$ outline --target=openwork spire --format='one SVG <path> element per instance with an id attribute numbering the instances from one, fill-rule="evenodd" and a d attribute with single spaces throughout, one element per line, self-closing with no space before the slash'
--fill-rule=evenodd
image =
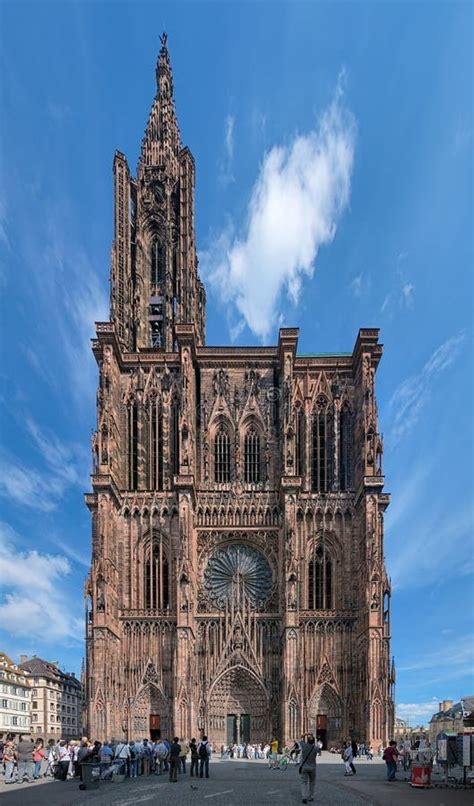
<path id="1" fill-rule="evenodd" d="M 157 90 L 142 143 L 140 162 L 142 166 L 166 166 L 169 172 L 177 172 L 177 161 L 181 145 L 180 133 L 177 122 L 173 96 L 173 83 L 172 72 L 167 44 L 167 36 L 164 32 L 161 37 L 161 45 L 156 66 L 156 74 Z"/>

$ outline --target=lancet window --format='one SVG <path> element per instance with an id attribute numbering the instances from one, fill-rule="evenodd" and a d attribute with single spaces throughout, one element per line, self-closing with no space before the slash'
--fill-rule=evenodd
<path id="1" fill-rule="evenodd" d="M 296 471 L 297 475 L 302 476 L 304 475 L 304 460 L 305 438 L 304 413 L 300 405 L 297 410 L 296 417 Z"/>
<path id="2" fill-rule="evenodd" d="M 179 435 L 179 401 L 176 397 L 172 402 L 171 411 L 171 426 L 170 430 L 171 442 L 171 466 L 173 474 L 179 474 L 179 448 L 180 444 Z"/>
<path id="3" fill-rule="evenodd" d="M 216 483 L 224 483 L 230 481 L 230 440 L 228 432 L 225 425 L 221 424 L 215 436 L 214 443 L 214 479 Z"/>
<path id="4" fill-rule="evenodd" d="M 158 397 L 156 397 L 150 401 L 148 411 L 148 442 L 149 446 L 148 467 L 148 488 L 151 490 L 163 490 L 163 431 L 162 410 L 161 403 Z"/>
<path id="5" fill-rule="evenodd" d="M 260 444 L 260 435 L 254 425 L 251 425 L 246 432 L 244 442 L 244 477 L 245 483 L 257 483 L 260 481 L 261 469 Z"/>
<path id="6" fill-rule="evenodd" d="M 347 404 L 344 404 L 339 416 L 339 479 L 340 489 L 344 491 L 352 488 L 352 466 L 353 444 L 353 419 L 352 414 Z"/>
<path id="7" fill-rule="evenodd" d="M 130 490 L 136 490 L 138 486 L 138 412 L 136 403 L 132 402 L 128 409 L 128 486 Z"/>
<path id="8" fill-rule="evenodd" d="M 164 245 L 156 238 L 151 244 L 150 261 L 150 277 L 152 285 L 160 285 L 164 283 L 165 278 L 166 258 Z"/>
<path id="9" fill-rule="evenodd" d="M 308 593 L 307 600 L 309 610 L 328 610 L 333 609 L 334 593 L 333 566 L 331 555 L 320 545 L 316 550 L 314 555 L 308 563 Z"/>
<path id="10" fill-rule="evenodd" d="M 151 540 L 146 547 L 144 561 L 144 583 L 143 587 L 144 595 L 144 606 L 146 610 L 165 609 L 169 607 L 169 569 L 167 557 L 165 553 L 162 539 Z"/>
<path id="11" fill-rule="evenodd" d="M 318 399 L 313 413 L 312 432 L 312 487 L 313 491 L 322 492 L 329 492 L 332 486 L 333 448 L 333 412 L 326 397 L 322 394 Z"/>

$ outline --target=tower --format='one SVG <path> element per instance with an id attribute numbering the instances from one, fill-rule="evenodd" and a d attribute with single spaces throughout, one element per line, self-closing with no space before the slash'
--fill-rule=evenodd
<path id="1" fill-rule="evenodd" d="M 86 707 L 88 735 L 102 739 L 208 735 L 217 744 L 240 741 L 265 742 L 273 734 L 286 742 L 311 729 L 329 746 L 348 736 L 377 743 L 387 741 L 393 720 L 394 667 L 390 668 L 390 588 L 383 557 L 384 512 L 389 502 L 382 469 L 383 442 L 378 427 L 374 377 L 382 354 L 377 329 L 360 329 L 352 353 L 299 355 L 297 328 L 280 329 L 278 344 L 264 347 L 204 346 L 205 293 L 198 276 L 194 230 L 194 163 L 190 150 L 182 147 L 174 109 L 172 75 L 165 34 L 156 68 L 157 90 L 142 145 L 136 179 L 132 179 L 125 157 L 117 152 L 114 162 L 115 214 L 112 254 L 110 322 L 98 323 L 92 346 L 98 364 L 97 429 L 93 438 L 92 492 L 85 497 L 92 516 L 92 563 L 86 586 Z"/>
<path id="2" fill-rule="evenodd" d="M 164 33 L 156 68 L 156 93 L 144 135 L 136 179 L 132 179 L 125 155 L 117 151 L 114 161 L 114 238 L 112 250 L 111 289 L 111 315 L 121 346 L 128 350 L 160 349 L 170 352 L 177 350 L 175 326 L 183 322 L 195 322 L 198 344 L 204 343 L 205 315 L 205 292 L 198 276 L 194 229 L 194 193 L 195 173 L 194 160 L 188 148 L 182 147 L 173 98 L 173 77 Z"/>

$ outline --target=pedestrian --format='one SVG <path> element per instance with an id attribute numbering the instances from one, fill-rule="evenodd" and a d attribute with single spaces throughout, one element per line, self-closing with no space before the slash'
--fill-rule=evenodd
<path id="1" fill-rule="evenodd" d="M 389 744 L 385 749 L 383 755 L 383 759 L 386 763 L 387 771 L 387 781 L 390 782 L 396 781 L 397 759 L 399 754 L 397 748 L 396 742 L 394 740 L 390 740 Z"/>
<path id="2" fill-rule="evenodd" d="M 44 743 L 42 738 L 37 738 L 33 752 L 34 772 L 33 776 L 35 780 L 41 777 L 41 766 L 43 759 L 45 759 Z"/>
<path id="3" fill-rule="evenodd" d="M 59 751 L 58 764 L 59 768 L 58 773 L 58 777 L 60 780 L 65 781 L 67 777 L 69 766 L 71 759 L 71 752 L 65 740 L 61 740 L 59 743 Z"/>
<path id="4" fill-rule="evenodd" d="M 155 769 L 155 774 L 160 776 L 164 772 L 168 771 L 168 764 L 169 750 L 166 744 L 162 739 L 156 746 L 155 751 L 156 764 Z"/>
<path id="5" fill-rule="evenodd" d="M 353 759 L 351 763 L 351 769 L 354 775 L 357 773 L 354 763 L 354 759 L 358 757 L 358 746 L 356 741 L 352 737 L 351 742 L 352 753 Z"/>
<path id="6" fill-rule="evenodd" d="M 178 770 L 184 774 L 186 773 L 186 759 L 189 749 L 187 742 L 182 738 L 179 739 L 181 748 L 180 753 L 180 766 Z"/>
<path id="7" fill-rule="evenodd" d="M 373 758 L 373 752 L 370 742 L 367 746 L 366 751 L 367 760 L 372 760 Z"/>
<path id="8" fill-rule="evenodd" d="M 345 767 L 345 775 L 348 776 L 353 775 L 352 769 L 353 765 L 352 760 L 353 760 L 352 749 L 351 743 L 345 742 L 343 745 L 343 749 L 341 755 L 343 759 Z"/>
<path id="9" fill-rule="evenodd" d="M 111 765 L 113 757 L 113 752 L 109 742 L 104 742 L 100 749 L 100 761 L 102 764 Z"/>
<path id="10" fill-rule="evenodd" d="M 169 778 L 170 782 L 177 782 L 177 776 L 178 770 L 180 763 L 180 757 L 181 747 L 179 743 L 179 738 L 176 736 L 170 746 L 170 773 Z"/>
<path id="11" fill-rule="evenodd" d="M 199 758 L 196 739 L 192 737 L 189 747 L 191 754 L 191 763 L 190 774 L 192 778 L 194 774 L 198 777 L 198 766 Z"/>
<path id="12" fill-rule="evenodd" d="M 18 744 L 16 748 L 17 770 L 17 783 L 22 784 L 26 775 L 28 784 L 33 780 L 34 770 L 33 752 L 34 748 L 34 742 L 33 738 L 27 739 L 20 735 Z"/>
<path id="13" fill-rule="evenodd" d="M 130 757 L 130 752 L 129 745 L 125 742 L 119 742 L 115 748 L 114 755 L 114 759 L 119 762 L 120 766 L 121 773 L 126 774 Z"/>
<path id="14" fill-rule="evenodd" d="M 205 777 L 209 779 L 209 760 L 211 749 L 206 735 L 203 735 L 202 739 L 198 746 L 197 750 L 199 759 L 199 777 L 203 779 L 203 774 L 205 771 Z"/>
<path id="15" fill-rule="evenodd" d="M 152 769 L 153 757 L 153 748 L 147 739 L 144 739 L 142 744 L 143 766 L 143 775 L 149 775 Z"/>
<path id="16" fill-rule="evenodd" d="M 305 734 L 302 739 L 299 746 L 301 757 L 301 762 L 299 767 L 299 771 L 301 783 L 302 803 L 312 802 L 313 800 L 316 776 L 316 760 L 318 752 L 315 742 L 315 738 L 313 734 Z"/>
<path id="17" fill-rule="evenodd" d="M 129 751 L 128 772 L 128 776 L 132 778 L 137 777 L 138 773 L 137 771 L 138 765 L 138 751 L 133 740 L 129 741 Z"/>
<path id="18" fill-rule="evenodd" d="M 278 769 L 278 764 L 277 766 L 278 758 L 278 739 L 274 738 L 270 744 L 270 767 L 273 769 Z"/>
<path id="19" fill-rule="evenodd" d="M 15 767 L 17 756 L 16 746 L 14 741 L 14 737 L 12 734 L 8 734 L 3 748 L 3 760 L 5 767 L 5 784 L 10 784 L 15 783 L 16 780 Z"/>

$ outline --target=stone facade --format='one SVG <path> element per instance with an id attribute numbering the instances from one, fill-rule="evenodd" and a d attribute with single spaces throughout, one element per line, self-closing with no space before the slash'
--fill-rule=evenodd
<path id="1" fill-rule="evenodd" d="M 172 77 L 165 36 L 157 63 L 157 92 L 146 130 L 135 180 L 123 155 L 115 154 L 115 236 L 112 250 L 110 323 L 98 323 L 93 349 L 98 364 L 97 429 L 93 437 L 92 491 L 85 498 L 92 515 L 92 565 L 86 585 L 87 662 L 85 671 L 87 731 L 94 739 L 207 734 L 217 743 L 240 739 L 263 742 L 275 735 L 286 742 L 313 728 L 328 745 L 350 734 L 375 743 L 385 742 L 392 730 L 394 669 L 390 664 L 390 585 L 384 568 L 383 543 L 384 513 L 390 498 L 383 490 L 382 439 L 378 430 L 374 378 L 382 352 L 377 329 L 360 330 L 352 354 L 298 355 L 298 329 L 281 329 L 277 345 L 265 347 L 204 346 L 205 294 L 197 272 L 194 229 L 194 160 L 181 142 L 174 109 Z"/>
<path id="2" fill-rule="evenodd" d="M 31 687 L 27 673 L 21 668 L 8 656 L 4 653 L 0 653 L 0 733 L 5 737 L 8 733 L 29 735 L 31 731 Z"/>
<path id="3" fill-rule="evenodd" d="M 75 675 L 66 673 L 61 670 L 57 662 L 49 662 L 35 656 L 30 659 L 23 655 L 20 659 L 20 667 L 29 677 L 31 688 L 31 733 L 46 740 L 52 738 L 76 739 L 80 738 L 82 730 L 82 687 Z"/>

